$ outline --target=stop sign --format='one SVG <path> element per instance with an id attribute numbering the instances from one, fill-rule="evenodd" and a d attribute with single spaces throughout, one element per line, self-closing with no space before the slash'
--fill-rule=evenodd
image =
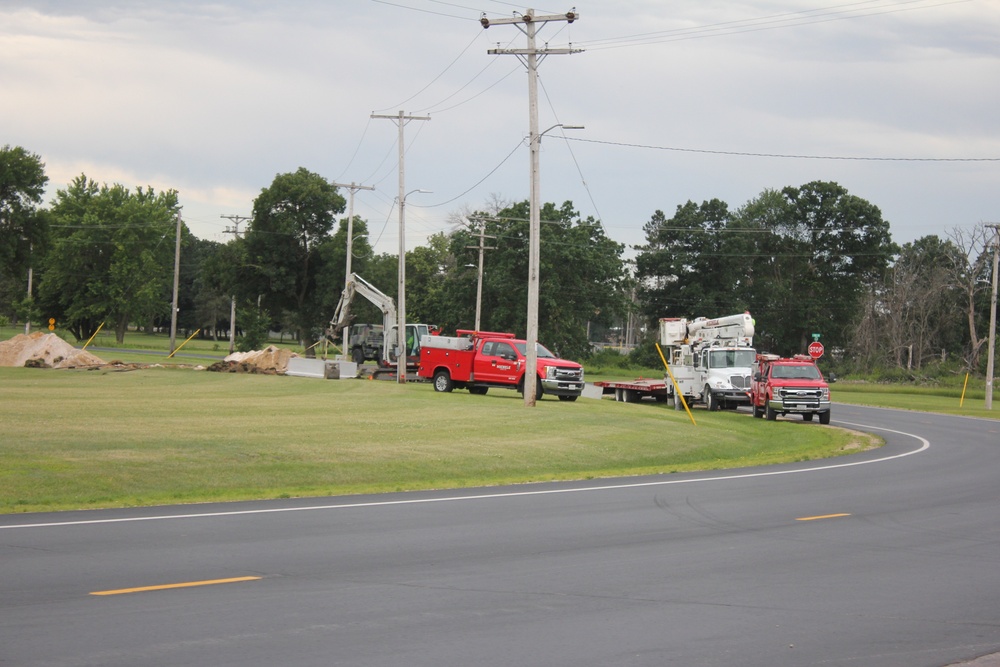
<path id="1" fill-rule="evenodd" d="M 824 353 L 824 347 L 822 343 L 816 341 L 809 344 L 808 348 L 808 352 L 810 356 L 814 359 L 818 359 L 822 357 Z"/>

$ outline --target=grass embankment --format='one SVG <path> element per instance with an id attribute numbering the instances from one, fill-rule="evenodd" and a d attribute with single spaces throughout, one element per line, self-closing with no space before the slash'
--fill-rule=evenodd
<path id="1" fill-rule="evenodd" d="M 830 457 L 874 444 L 846 431 L 798 422 L 777 423 L 753 419 L 746 414 L 695 412 L 697 427 L 667 404 L 629 404 L 585 399 L 570 404 L 547 398 L 528 410 L 518 393 L 494 389 L 486 396 L 473 396 L 464 391 L 437 395 L 430 385 L 354 380 L 332 381 L 276 376 L 218 374 L 167 368 L 125 372 L 0 368 L 0 420 L 4 432 L 0 448 L 0 512 L 32 511 L 426 489 L 739 467 Z"/>
<path id="2" fill-rule="evenodd" d="M 963 389 L 959 387 L 934 387 L 899 384 L 880 384 L 839 382 L 830 387 L 835 402 L 975 417 L 1000 419 L 1000 403 L 994 406 L 994 410 L 986 410 L 985 405 L 985 391 L 979 387 L 967 388 L 963 400 Z M 975 383 L 982 387 L 982 380 L 978 379 Z M 1000 397 L 995 395 L 995 404 Z"/>

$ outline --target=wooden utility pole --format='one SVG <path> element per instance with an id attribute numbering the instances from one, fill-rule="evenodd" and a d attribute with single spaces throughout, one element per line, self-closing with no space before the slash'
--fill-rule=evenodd
<path id="1" fill-rule="evenodd" d="M 496 236 L 485 235 L 485 220 L 479 220 L 479 242 L 478 246 L 466 246 L 467 249 L 474 249 L 478 248 L 478 269 L 477 292 L 475 319 L 475 331 L 480 331 L 481 327 L 481 317 L 482 289 L 484 269 L 484 251 L 497 249 L 494 247 L 486 247 L 484 244 L 485 238 L 496 239 Z"/>
<path id="2" fill-rule="evenodd" d="M 994 361 L 996 353 L 995 341 L 996 337 L 996 329 L 998 290 L 998 269 L 1000 269 L 1000 224 L 989 224 L 985 227 L 994 229 L 993 250 L 992 287 L 988 346 L 987 376 L 986 381 L 985 406 L 987 410 L 992 410 L 992 401 L 994 374 Z"/>
<path id="3" fill-rule="evenodd" d="M 179 281 L 180 261 L 181 231 L 181 225 L 182 223 L 180 210 L 178 210 L 176 218 L 176 231 L 175 254 L 173 285 L 172 310 L 171 315 L 170 350 L 171 355 L 176 351 L 175 345 L 177 324 Z"/>
<path id="4" fill-rule="evenodd" d="M 362 190 L 375 190 L 374 186 L 366 186 L 358 185 L 353 182 L 349 184 L 343 184 L 332 182 L 333 186 L 347 188 L 349 192 L 349 200 L 347 229 L 346 252 L 345 280 L 344 289 L 346 294 L 352 273 L 353 233 L 353 223 L 354 197 L 357 191 Z M 341 356 L 348 361 L 350 326 L 344 328 L 343 333 L 344 342 Z M 384 337 L 388 332 L 383 332 Z"/>
<path id="5" fill-rule="evenodd" d="M 555 21 L 574 22 L 580 15 L 574 10 L 564 14 L 536 16 L 533 9 L 527 9 L 524 14 L 513 18 L 489 19 L 483 14 L 480 22 L 485 30 L 492 25 L 513 24 L 527 36 L 527 49 L 491 49 L 487 52 L 494 55 L 505 54 L 517 55 L 527 67 L 529 88 L 529 136 L 531 159 L 530 202 L 529 261 L 525 375 L 524 388 L 524 402 L 526 407 L 534 407 L 536 399 L 539 280 L 540 210 L 539 148 L 541 135 L 538 130 L 537 68 L 541 58 L 551 54 L 567 54 L 582 51 L 570 48 L 552 49 L 546 47 L 538 49 L 535 42 L 537 25 Z"/>
<path id="6" fill-rule="evenodd" d="M 398 126 L 399 161 L 398 165 L 399 173 L 398 213 L 399 227 L 399 241 L 397 319 L 397 382 L 404 385 L 406 381 L 406 361 L 407 355 L 405 329 L 406 316 L 405 305 L 405 234 L 404 211 L 406 194 L 405 190 L 404 167 L 405 146 L 404 141 L 404 128 L 407 122 L 414 120 L 430 120 L 430 116 L 407 116 L 404 111 L 400 110 L 397 115 L 383 115 L 373 114 L 369 117 L 376 119 L 387 119 L 394 120 Z M 385 339 L 383 344 L 388 345 L 389 341 Z M 388 332 L 384 332 L 383 336 L 388 336 Z"/>
<path id="7" fill-rule="evenodd" d="M 235 328 L 236 310 L 235 293 L 231 297 L 230 327 L 229 336 L 229 355 L 233 354 L 235 350 Z M 219 216 L 222 218 L 227 219 L 233 222 L 233 227 L 227 227 L 223 232 L 233 234 L 235 238 L 239 239 L 240 235 L 239 225 L 242 222 L 251 220 L 248 216 L 242 216 L 233 214 Z"/>

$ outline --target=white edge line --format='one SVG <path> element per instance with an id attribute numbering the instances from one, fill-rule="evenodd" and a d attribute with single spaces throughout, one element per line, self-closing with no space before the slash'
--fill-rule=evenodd
<path id="1" fill-rule="evenodd" d="M 378 501 L 283 508 L 275 508 L 218 512 L 131 517 L 9 525 L 0 525 L 0 529 L 35 528 L 153 521 L 158 520 L 205 518 L 308 511 L 332 510 L 476 500 L 600 491 L 703 482 L 711 482 L 813 472 L 871 464 L 902 458 L 925 451 L 930 447 L 929 441 L 918 435 L 891 429 L 847 422 L 837 422 L 846 425 L 887 432 L 914 438 L 922 443 L 920 448 L 899 454 L 868 460 L 775 471 L 768 471 L 686 479 L 677 479 L 569 488 L 481 494 L 468 496 L 454 496 L 414 499 Z"/>

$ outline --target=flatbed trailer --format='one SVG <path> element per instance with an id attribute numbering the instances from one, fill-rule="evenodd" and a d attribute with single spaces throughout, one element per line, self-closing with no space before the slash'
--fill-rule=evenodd
<path id="1" fill-rule="evenodd" d="M 614 394 L 616 402 L 638 402 L 646 398 L 650 398 L 660 402 L 666 402 L 671 396 L 668 383 L 665 379 L 651 379 L 640 378 L 630 381 L 599 381 L 593 382 L 594 386 L 601 387 L 604 395 Z"/>

